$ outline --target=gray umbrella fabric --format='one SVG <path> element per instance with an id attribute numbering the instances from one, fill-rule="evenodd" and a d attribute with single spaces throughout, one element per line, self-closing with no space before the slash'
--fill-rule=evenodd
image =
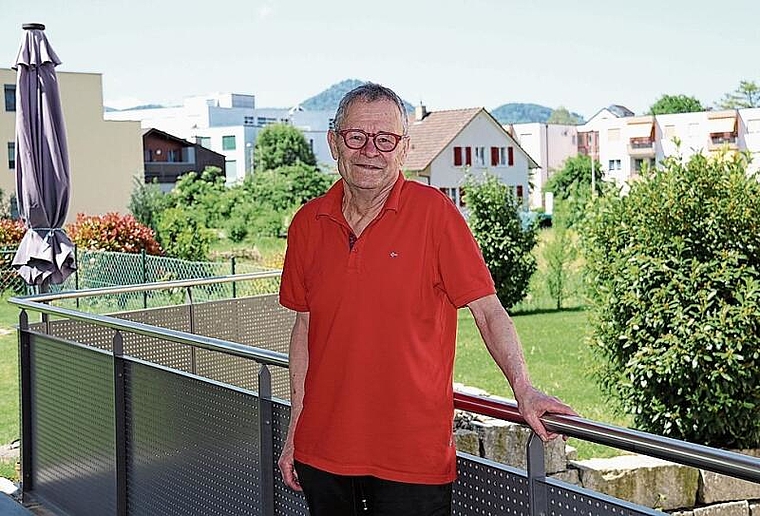
<path id="1" fill-rule="evenodd" d="M 17 72 L 16 105 L 16 187 L 19 213 L 28 229 L 21 242 L 12 264 L 28 285 L 61 284 L 76 268 L 73 244 L 62 229 L 68 211 L 70 191 L 70 177 L 66 136 L 55 67 L 61 62 L 49 44 L 41 24 L 24 25 L 25 33 L 14 68 Z"/>

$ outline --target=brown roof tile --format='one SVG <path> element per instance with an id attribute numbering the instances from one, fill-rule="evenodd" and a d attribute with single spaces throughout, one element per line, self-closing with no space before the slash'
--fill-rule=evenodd
<path id="1" fill-rule="evenodd" d="M 410 121 L 409 131 L 410 141 L 410 146 L 403 169 L 414 171 L 424 170 L 467 125 L 483 108 L 462 109 L 430 112 L 422 121 Z"/>

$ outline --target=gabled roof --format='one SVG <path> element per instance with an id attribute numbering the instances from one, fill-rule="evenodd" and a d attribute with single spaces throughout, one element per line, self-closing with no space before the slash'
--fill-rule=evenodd
<path id="1" fill-rule="evenodd" d="M 445 148 L 476 116 L 484 108 L 471 108 L 467 109 L 450 110 L 431 112 L 421 121 L 410 121 L 409 130 L 411 145 L 404 164 L 404 169 L 413 170 L 424 170 Z"/>
<path id="2" fill-rule="evenodd" d="M 191 147 L 195 145 L 191 142 L 161 130 L 154 128 L 143 128 L 142 131 L 143 138 L 149 135 L 157 136 L 166 140 L 174 141 L 175 142 L 186 147 Z"/>
<path id="3" fill-rule="evenodd" d="M 493 122 L 496 128 L 504 133 L 514 144 L 528 158 L 529 168 L 537 168 L 538 164 L 526 153 L 519 144 L 484 107 L 431 112 L 420 121 L 411 121 L 409 127 L 409 133 L 411 144 L 403 168 L 412 171 L 420 171 L 426 169 L 430 164 L 472 120 L 482 112 Z"/>

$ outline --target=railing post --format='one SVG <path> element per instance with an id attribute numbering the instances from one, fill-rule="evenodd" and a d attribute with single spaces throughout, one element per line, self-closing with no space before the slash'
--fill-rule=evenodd
<path id="1" fill-rule="evenodd" d="M 126 432 L 126 409 L 125 386 L 125 367 L 123 355 L 123 338 L 121 332 L 117 330 L 113 339 L 113 365 L 115 426 L 116 492 L 116 516 L 127 516 L 127 455 Z"/>
<path id="2" fill-rule="evenodd" d="M 527 450 L 527 468 L 529 487 L 529 503 L 531 516 L 546 516 L 548 513 L 548 503 L 545 482 L 544 444 L 537 434 L 531 431 L 531 436 L 528 443 Z"/>
<path id="3" fill-rule="evenodd" d="M 146 250 L 143 248 L 141 251 L 142 276 L 142 282 L 143 284 L 147 283 L 147 267 Z M 147 291 L 143 291 L 143 301 L 144 309 L 147 309 L 147 299 L 148 295 Z"/>
<path id="4" fill-rule="evenodd" d="M 74 260 L 76 268 L 75 269 L 74 274 L 75 290 L 79 291 L 79 273 L 80 267 L 78 255 L 78 247 L 75 243 L 74 248 Z M 76 306 L 78 310 L 80 307 L 80 301 L 78 296 L 76 299 Z"/>
<path id="5" fill-rule="evenodd" d="M 266 365 L 262 365 L 258 374 L 259 430 L 259 439 L 261 454 L 260 482 L 261 490 L 260 502 L 261 506 L 261 514 L 268 515 L 274 514 L 274 465 L 272 411 L 271 373 Z"/>
<path id="6" fill-rule="evenodd" d="M 190 287 L 186 287 L 186 303 L 188 304 L 189 316 L 189 333 L 195 334 L 194 312 L 194 308 L 192 296 L 192 292 Z M 190 362 L 191 360 L 190 369 L 192 374 L 196 374 L 197 361 L 196 356 L 196 350 L 195 346 L 190 346 Z"/>
<path id="7" fill-rule="evenodd" d="M 236 272 L 236 257 L 232 255 L 231 260 L 231 275 L 235 276 Z M 232 298 L 235 299 L 236 297 L 236 282 L 232 282 Z"/>
<path id="8" fill-rule="evenodd" d="M 20 388 L 19 399 L 21 410 L 21 451 L 20 455 L 21 469 L 20 479 L 21 483 L 22 496 L 33 489 L 32 474 L 32 407 L 31 402 L 32 398 L 31 361 L 31 340 L 29 331 L 28 316 L 26 311 L 22 309 L 19 315 L 19 368 Z"/>

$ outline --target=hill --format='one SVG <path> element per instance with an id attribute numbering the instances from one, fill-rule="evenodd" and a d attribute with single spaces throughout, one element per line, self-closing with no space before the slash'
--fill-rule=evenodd
<path id="1" fill-rule="evenodd" d="M 530 103 L 507 103 L 489 111 L 499 123 L 504 124 L 527 123 L 546 123 L 554 109 L 544 106 Z M 576 113 L 572 113 L 578 120 L 583 121 L 583 117 Z"/>
<path id="2" fill-rule="evenodd" d="M 346 79 L 330 87 L 314 96 L 307 99 L 300 103 L 300 106 L 309 111 L 320 110 L 335 111 L 342 97 L 351 90 L 367 82 L 356 79 Z M 414 107 L 408 102 L 402 99 L 408 112 L 414 111 Z"/>

